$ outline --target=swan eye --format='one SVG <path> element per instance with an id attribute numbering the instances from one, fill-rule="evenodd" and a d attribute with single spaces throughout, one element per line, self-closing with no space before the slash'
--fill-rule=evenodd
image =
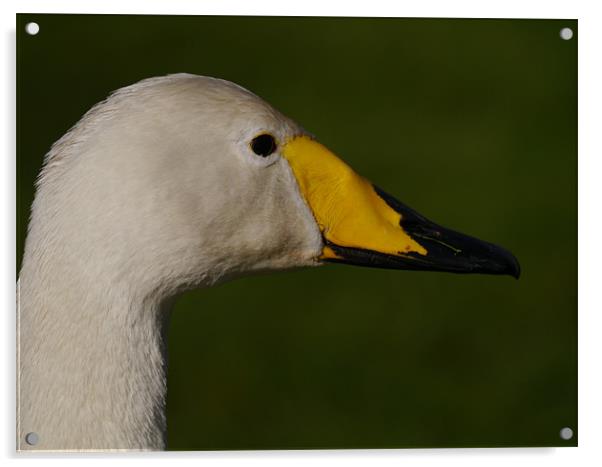
<path id="1" fill-rule="evenodd" d="M 272 135 L 268 134 L 261 134 L 253 139 L 250 144 L 252 150 L 256 154 L 262 157 L 266 157 L 272 154 L 276 149 L 277 145 L 275 139 Z"/>

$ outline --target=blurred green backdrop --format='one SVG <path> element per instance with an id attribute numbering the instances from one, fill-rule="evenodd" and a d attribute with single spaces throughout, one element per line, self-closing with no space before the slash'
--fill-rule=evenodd
<path id="1" fill-rule="evenodd" d="M 247 278 L 183 296 L 175 307 L 169 338 L 168 439 L 169 449 L 359 448 L 479 446 L 575 446 L 578 439 L 560 440 L 559 429 L 577 425 L 577 40 L 563 41 L 558 34 L 562 27 L 578 28 L 575 20 L 489 20 L 45 15 L 23 14 L 17 20 L 18 86 L 18 259 L 20 263 L 34 183 L 46 150 L 90 107 L 117 88 L 154 75 L 185 72 L 228 78 L 250 89 L 299 122 L 364 175 L 403 201 L 441 224 L 506 246 L 521 260 L 522 279 L 378 270 L 339 266 Z M 23 27 L 29 21 L 39 22 L 40 34 L 28 37 Z"/>

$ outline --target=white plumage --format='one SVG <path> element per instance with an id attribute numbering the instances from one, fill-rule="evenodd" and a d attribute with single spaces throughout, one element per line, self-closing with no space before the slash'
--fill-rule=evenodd
<path id="1" fill-rule="evenodd" d="M 289 165 L 277 154 L 263 158 L 252 153 L 248 143 L 255 135 L 268 131 L 281 141 L 305 131 L 253 94 L 229 82 L 211 78 L 182 74 L 146 80 L 118 91 L 88 112 L 50 151 L 38 181 L 20 277 L 18 317 L 20 342 L 19 352 L 18 449 L 162 449 L 165 445 L 165 378 L 164 327 L 170 298 L 190 288 L 209 286 L 229 278 L 256 271 L 315 265 L 323 244 L 319 230 L 299 191 Z M 40 439 L 34 447 L 25 442 L 25 436 L 34 431 Z"/>

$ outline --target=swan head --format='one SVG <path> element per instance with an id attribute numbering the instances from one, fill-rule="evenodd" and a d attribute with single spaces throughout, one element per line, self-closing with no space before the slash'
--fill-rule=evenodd
<path id="1" fill-rule="evenodd" d="M 36 204 L 55 197 L 52 206 L 62 206 L 54 215 L 63 218 L 60 235 L 80 245 L 77 261 L 92 272 L 98 262 L 109 265 L 122 283 L 146 284 L 147 289 L 176 289 L 211 284 L 235 276 L 261 271 L 317 265 L 328 262 L 399 269 L 434 270 L 467 273 L 509 274 L 518 278 L 519 268 L 516 259 L 501 247 L 446 229 L 414 211 L 362 177 L 305 130 L 252 93 L 232 83 L 218 79 L 182 74 L 147 80 L 118 91 L 90 111 L 50 152 L 39 182 Z M 39 208 L 47 213 L 57 208 Z"/>

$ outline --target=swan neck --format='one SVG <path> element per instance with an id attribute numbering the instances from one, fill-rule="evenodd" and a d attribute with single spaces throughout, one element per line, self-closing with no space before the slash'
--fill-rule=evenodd
<path id="1" fill-rule="evenodd" d="M 84 273 L 74 274 L 73 264 L 67 265 L 34 256 L 35 248 L 27 248 L 18 286 L 18 449 L 23 450 L 101 450 L 109 449 L 160 450 L 165 448 L 166 344 L 168 307 L 158 293 L 139 293 L 126 284 L 100 283 Z M 27 442 L 27 433 L 36 433 L 38 441 L 34 446 Z"/>

